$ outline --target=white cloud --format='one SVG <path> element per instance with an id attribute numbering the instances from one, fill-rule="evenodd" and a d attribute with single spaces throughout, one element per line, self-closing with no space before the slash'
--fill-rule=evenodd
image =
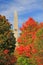
<path id="1" fill-rule="evenodd" d="M 43 8 L 41 7 L 43 7 L 41 3 L 40 6 L 37 2 L 37 0 L 16 0 L 16 2 L 10 3 L 10 6 L 6 6 L 9 8 L 1 13 L 4 14 L 8 15 L 14 12 L 14 10 L 16 10 L 20 13 L 18 14 L 22 14 L 28 11 L 30 12 L 37 9 L 42 9 L 43 11 Z"/>
<path id="2" fill-rule="evenodd" d="M 41 3 L 37 2 L 42 0 L 37 0 L 39 1 L 35 0 L 12 0 L 13 2 L 8 5 L 7 4 L 6 7 L 7 9 L 5 11 L 1 11 L 0 13 L 4 15 L 9 19 L 9 17 L 12 17 L 12 13 L 13 14 L 15 10 L 17 10 L 19 15 L 23 15 L 27 12 L 31 12 L 37 10 L 37 9 L 42 10 L 43 10 L 43 5 L 42 7 L 43 3 L 43 2 L 39 2 Z M 3 10 L 4 7 L 2 7 L 6 5 L 5 4 L 4 4 L 1 6 Z M 20 19 L 19 19 L 20 23 L 22 23 L 20 22 L 25 20 Z M 39 18 L 39 15 L 38 16 Z"/>

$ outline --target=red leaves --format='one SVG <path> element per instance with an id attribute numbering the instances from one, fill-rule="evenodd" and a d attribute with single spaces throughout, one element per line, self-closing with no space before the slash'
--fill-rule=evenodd
<path id="1" fill-rule="evenodd" d="M 38 64 L 39 65 L 43 65 L 43 60 L 41 58 L 37 58 L 37 60 L 36 60 Z"/>
<path id="2" fill-rule="evenodd" d="M 41 22 L 38 26 L 39 29 L 43 27 L 43 22 Z"/>
<path id="3" fill-rule="evenodd" d="M 25 29 L 22 27 L 19 29 L 22 31 Z"/>
<path id="4" fill-rule="evenodd" d="M 24 52 L 25 51 L 26 52 L 30 52 L 30 47 L 31 46 L 27 45 L 26 44 Z"/>
<path id="5" fill-rule="evenodd" d="M 23 54 L 24 50 L 24 46 L 20 45 L 22 46 L 17 47 L 16 50 L 17 51 L 19 55 Z"/>
<path id="6" fill-rule="evenodd" d="M 37 59 L 37 62 L 40 63 L 42 61 L 39 59 Z"/>
<path id="7" fill-rule="evenodd" d="M 32 51 L 33 54 L 37 53 L 37 50 L 33 48 Z"/>
<path id="8" fill-rule="evenodd" d="M 23 38 L 27 35 L 24 33 L 20 36 Z"/>
<path id="9" fill-rule="evenodd" d="M 9 52 L 8 48 L 7 50 L 6 48 L 3 52 L 4 54 L 8 54 Z"/>
<path id="10" fill-rule="evenodd" d="M 33 41 L 36 37 L 35 33 L 32 37 Z"/>
<path id="11" fill-rule="evenodd" d="M 33 27 L 37 26 L 37 23 L 35 21 L 35 19 L 34 21 L 31 17 L 30 19 L 25 22 L 27 23 L 23 23 L 21 28 L 20 29 L 21 31 L 25 30 L 28 26 L 33 26 Z"/>
<path id="12" fill-rule="evenodd" d="M 11 64 L 14 64 L 16 62 L 17 58 L 16 57 L 12 55 L 10 60 Z"/>
<path id="13" fill-rule="evenodd" d="M 29 53 L 24 54 L 27 55 L 25 56 L 31 58 L 31 54 Z"/>
<path id="14" fill-rule="evenodd" d="M 24 39 L 24 43 L 28 42 L 26 41 L 28 40 Z"/>
<path id="15" fill-rule="evenodd" d="M 18 40 L 18 43 L 20 43 L 22 42 L 21 38 L 18 38 L 17 42 Z"/>
<path id="16" fill-rule="evenodd" d="M 25 55 L 27 57 L 32 57 L 32 53 L 33 54 L 37 53 L 37 50 L 35 48 L 31 47 L 29 46 L 31 45 L 27 45 L 25 46 L 21 45 L 21 46 L 16 47 L 16 50 L 19 55 Z"/>
<path id="17" fill-rule="evenodd" d="M 4 60 L 5 64 L 6 65 L 7 62 L 7 65 L 10 65 L 8 64 L 13 65 L 17 60 L 17 58 L 13 55 L 5 55 L 4 59 L 5 57 L 5 62 Z M 6 60 L 7 60 L 7 61 L 6 62 Z"/>
<path id="18" fill-rule="evenodd" d="M 37 24 L 34 19 L 30 18 L 29 19 L 28 21 L 27 19 L 26 25 L 27 25 L 30 26 L 28 25 L 34 26 L 38 25 Z"/>
<path id="19" fill-rule="evenodd" d="M 20 36 L 18 40 L 19 43 L 23 44 L 19 46 L 16 50 L 17 51 L 18 55 L 22 55 L 22 56 L 25 56 L 29 58 L 32 58 L 33 59 L 34 56 L 34 59 L 36 59 L 35 56 L 38 56 L 38 54 L 40 49 L 38 49 L 38 45 L 39 43 L 38 43 L 39 42 L 39 39 L 36 34 L 37 34 L 37 31 L 39 31 L 39 29 L 41 29 L 43 27 L 43 23 L 41 23 L 39 24 L 39 23 L 37 23 L 34 19 L 31 18 L 24 23 L 22 24 L 22 27 L 20 29 L 22 31 L 22 34 Z M 37 64 L 38 64 L 38 62 L 42 61 L 40 59 L 37 59 Z M 39 64 L 39 65 L 43 65 L 43 64 Z M 24 45 L 23 47 L 22 45 Z M 42 35 L 43 38 L 43 35 Z M 34 55 L 34 54 L 36 54 Z M 36 62 L 36 60 L 35 61 Z M 40 34 L 40 33 L 39 33 Z M 41 39 L 41 38 L 40 38 Z M 41 43 L 41 42 L 40 43 Z M 43 51 L 43 50 L 42 50 Z M 40 56 L 39 56 L 40 57 Z M 33 61 L 34 61 L 34 60 Z"/>
<path id="20" fill-rule="evenodd" d="M 39 65 L 43 65 L 43 64 L 37 64 Z"/>

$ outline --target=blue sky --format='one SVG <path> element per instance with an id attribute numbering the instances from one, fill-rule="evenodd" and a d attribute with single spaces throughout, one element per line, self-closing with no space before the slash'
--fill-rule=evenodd
<path id="1" fill-rule="evenodd" d="M 43 20 L 43 0 L 0 0 L 0 13 L 1 15 L 5 15 L 6 17 L 9 21 L 9 22 L 13 24 L 14 22 L 14 11 L 16 10 L 18 13 L 18 17 L 19 27 L 21 27 L 23 22 L 25 22 L 28 18 L 32 17 L 34 19 L 39 22 L 42 22 Z"/>

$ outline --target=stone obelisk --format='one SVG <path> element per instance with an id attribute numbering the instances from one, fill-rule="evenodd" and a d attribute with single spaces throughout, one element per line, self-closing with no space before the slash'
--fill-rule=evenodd
<path id="1" fill-rule="evenodd" d="M 16 47 L 18 44 L 17 40 L 18 38 L 18 15 L 16 10 L 14 13 L 14 35 L 16 39 Z"/>

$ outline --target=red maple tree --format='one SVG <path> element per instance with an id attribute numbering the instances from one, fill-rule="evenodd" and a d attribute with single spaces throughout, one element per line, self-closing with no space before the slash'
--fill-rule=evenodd
<path id="1" fill-rule="evenodd" d="M 33 59 L 32 63 L 35 61 L 37 65 L 43 65 L 43 60 L 42 62 L 43 56 L 43 51 L 42 53 L 43 47 L 43 23 L 38 23 L 33 19 L 31 18 L 25 22 L 20 29 L 21 30 L 21 34 L 17 41 L 18 41 L 19 46 L 16 47 L 16 51 L 18 55 L 27 57 Z M 41 56 L 40 57 L 40 55 L 41 55 Z"/>

